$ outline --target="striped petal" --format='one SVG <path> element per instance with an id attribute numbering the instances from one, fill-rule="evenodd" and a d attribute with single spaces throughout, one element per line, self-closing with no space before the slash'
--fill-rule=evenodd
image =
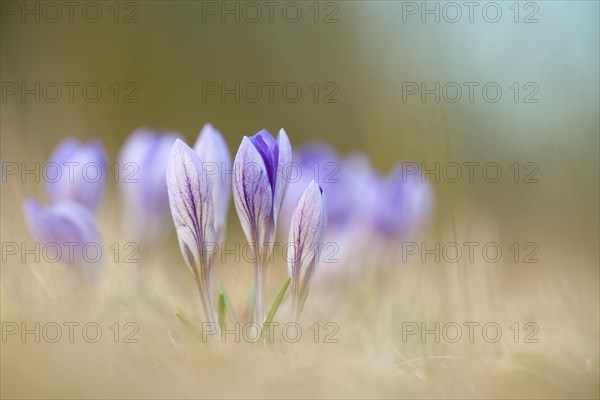
<path id="1" fill-rule="evenodd" d="M 288 270 L 291 277 L 292 297 L 294 320 L 298 316 L 301 298 L 305 295 L 308 290 L 318 256 L 322 247 L 324 234 L 326 227 L 326 204 L 322 189 L 315 181 L 311 181 L 301 196 L 292 217 L 289 239 L 288 254 Z"/>
<path id="2" fill-rule="evenodd" d="M 248 137 L 244 137 L 236 155 L 235 161 L 233 191 L 234 203 L 243 229 L 248 241 L 257 244 L 262 244 L 269 238 L 273 231 L 273 222 L 272 218 L 273 198 L 266 165 L 263 159 Z"/>
<path id="3" fill-rule="evenodd" d="M 195 274 L 207 275 L 210 263 L 210 257 L 206 247 L 215 243 L 214 222 L 214 210 L 212 196 L 208 181 L 203 175 L 201 159 L 192 149 L 178 138 L 174 144 L 168 161 L 166 177 L 170 206 L 178 237 L 181 251 L 188 265 Z"/>

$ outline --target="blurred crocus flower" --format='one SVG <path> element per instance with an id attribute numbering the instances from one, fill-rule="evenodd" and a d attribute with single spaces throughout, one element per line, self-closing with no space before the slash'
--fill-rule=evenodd
<path id="1" fill-rule="evenodd" d="M 366 227 L 371 226 L 367 199 L 372 187 L 374 172 L 366 156 L 357 153 L 343 158 L 327 144 L 322 142 L 312 142 L 303 146 L 294 152 L 294 167 L 301 170 L 300 180 L 291 179 L 282 210 L 280 228 L 288 232 L 290 228 L 291 216 L 301 195 L 312 178 L 319 184 L 327 198 L 327 228 L 325 238 L 324 252 L 330 256 L 323 256 L 325 261 L 316 273 L 317 282 L 325 282 L 327 275 L 336 278 L 348 276 L 352 269 L 348 265 L 355 265 L 357 259 L 368 251 L 369 236 Z"/>
<path id="2" fill-rule="evenodd" d="M 75 267 L 87 279 L 93 280 L 99 276 L 103 268 L 101 237 L 93 214 L 85 207 L 79 203 L 72 201 L 66 201 L 44 207 L 35 200 L 30 198 L 24 201 L 24 210 L 26 222 L 30 231 L 34 237 L 45 249 L 43 253 L 50 260 L 59 260 L 70 266 Z"/>
<path id="3" fill-rule="evenodd" d="M 194 277 L 199 290 L 205 315 L 209 323 L 216 323 L 212 298 L 212 275 L 211 248 L 215 243 L 215 234 L 214 223 L 215 219 L 211 183 L 204 175 L 202 161 L 196 152 L 178 138 L 172 148 L 168 163 L 166 177 L 170 206 L 179 242 L 181 252 Z"/>
<path id="4" fill-rule="evenodd" d="M 107 159 L 101 143 L 95 140 L 90 140 L 87 144 L 83 144 L 76 139 L 70 138 L 62 141 L 55 149 L 48 162 L 48 168 L 52 165 L 57 168 L 57 174 L 46 180 L 46 190 L 47 196 L 51 202 L 56 203 L 69 200 L 80 203 L 94 213 L 98 210 L 103 194 L 107 172 Z"/>
<path id="5" fill-rule="evenodd" d="M 231 184 L 228 173 L 231 169 L 232 160 L 230 151 L 222 135 L 210 123 L 204 125 L 194 146 L 194 149 L 203 161 L 204 175 L 210 182 L 215 211 L 215 231 L 218 242 L 221 243 L 225 240 L 227 219 L 228 212 L 231 194 Z"/>
<path id="6" fill-rule="evenodd" d="M 301 196 L 292 217 L 289 236 L 288 259 L 288 269 L 291 279 L 292 307 L 292 322 L 297 322 L 302 302 L 307 293 L 323 243 L 324 234 L 327 223 L 327 215 L 325 197 L 322 189 L 315 181 L 311 181 Z"/>
<path id="7" fill-rule="evenodd" d="M 313 180 L 321 186 L 327 196 L 328 229 L 333 230 L 345 228 L 350 221 L 354 210 L 353 206 L 354 200 L 354 187 L 357 181 L 357 176 L 348 173 L 348 168 L 344 168 L 345 162 L 332 147 L 323 142 L 311 142 L 294 151 L 293 158 L 293 164 L 298 176 L 290 180 L 282 208 L 280 220 L 280 226 L 287 233 L 290 227 L 291 218 L 300 197 L 308 184 Z"/>
<path id="8" fill-rule="evenodd" d="M 255 305 L 256 321 L 261 327 L 264 321 L 264 295 L 266 280 L 267 259 L 275 236 L 275 228 L 288 181 L 284 171 L 290 164 L 292 159 L 291 146 L 285 130 L 281 129 L 276 141 L 267 130 L 263 130 L 251 137 L 244 137 L 236 155 L 235 160 L 233 191 L 235 206 L 247 239 L 252 245 L 254 249 L 255 267 Z"/>
<path id="9" fill-rule="evenodd" d="M 386 238 L 405 238 L 414 233 L 424 224 L 431 213 L 434 201 L 432 189 L 429 183 L 423 179 L 420 173 L 416 174 L 408 173 L 400 164 L 386 177 L 377 177 L 374 183 L 374 190 L 372 194 L 370 211 L 375 232 Z"/>
<path id="10" fill-rule="evenodd" d="M 136 241 L 145 246 L 150 246 L 160 239 L 169 228 L 168 219 L 170 214 L 169 209 L 169 202 L 166 183 L 166 174 L 167 164 L 172 147 L 178 135 L 170 132 L 161 133 L 145 129 L 138 129 L 132 133 L 123 146 L 119 158 L 119 183 L 125 202 L 125 228 L 131 231 Z"/>

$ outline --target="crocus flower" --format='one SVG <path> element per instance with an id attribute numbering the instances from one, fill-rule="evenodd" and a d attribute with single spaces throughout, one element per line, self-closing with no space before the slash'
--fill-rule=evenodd
<path id="1" fill-rule="evenodd" d="M 316 262 L 323 244 L 323 238 L 327 223 L 326 203 L 322 188 L 313 180 L 302 194 L 292 217 L 289 239 L 288 256 L 288 270 L 291 277 L 292 309 L 292 321 L 296 322 L 299 316 L 302 299 L 307 295 L 309 287 L 315 268 Z"/>
<path id="2" fill-rule="evenodd" d="M 212 298 L 212 274 L 211 253 L 209 247 L 214 245 L 215 239 L 214 223 L 215 219 L 211 183 L 204 175 L 202 161 L 196 152 L 178 138 L 174 144 L 170 154 L 167 168 L 166 179 L 171 210 L 179 242 L 181 252 L 188 266 L 191 270 L 200 293 L 205 315 L 209 323 L 216 323 Z"/>
<path id="3" fill-rule="evenodd" d="M 125 201 L 125 227 L 132 231 L 133 236 L 138 243 L 149 247 L 164 235 L 169 226 L 167 222 L 170 215 L 166 179 L 167 163 L 173 144 L 179 135 L 169 132 L 161 133 L 145 129 L 138 129 L 132 133 L 123 146 L 119 158 L 119 173 L 118 178 L 122 194 Z"/>
<path id="4" fill-rule="evenodd" d="M 276 141 L 267 130 L 263 130 L 251 137 L 244 137 L 235 158 L 233 191 L 235 206 L 247 239 L 253 245 L 255 264 L 255 303 L 256 321 L 261 327 L 264 321 L 264 295 L 266 280 L 267 259 L 275 236 L 275 228 L 288 181 L 288 177 L 284 173 L 292 158 L 291 147 L 287 134 L 281 129 Z"/>
<path id="5" fill-rule="evenodd" d="M 231 154 L 224 139 L 219 132 L 211 124 L 207 123 L 204 126 L 193 148 L 202 159 L 206 178 L 210 181 L 215 211 L 215 229 L 216 237 L 219 243 L 224 242 L 226 231 L 227 216 L 231 194 L 231 183 L 229 177 L 228 171 L 231 171 Z"/>
<path id="6" fill-rule="evenodd" d="M 24 210 L 26 222 L 30 231 L 34 237 L 42 246 L 46 246 L 47 252 L 42 253 L 52 260 L 59 260 L 70 266 L 79 269 L 87 279 L 96 279 L 102 270 L 102 247 L 100 234 L 93 214 L 85 206 L 73 201 L 65 201 L 58 204 L 43 207 L 36 200 L 29 198 L 24 201 Z"/>
<path id="7" fill-rule="evenodd" d="M 375 190 L 372 196 L 370 211 L 375 232 L 386 238 L 392 238 L 405 237 L 413 233 L 424 224 L 430 214 L 433 207 L 433 194 L 430 184 L 421 178 L 421 174 L 407 174 L 399 165 L 386 177 L 377 177 L 374 183 Z"/>
<path id="8" fill-rule="evenodd" d="M 57 174 L 46 178 L 46 193 L 49 200 L 54 203 L 70 200 L 78 202 L 94 213 L 98 210 L 103 194 L 107 172 L 107 160 L 102 145 L 97 140 L 91 140 L 86 144 L 82 144 L 76 139 L 71 138 L 64 140 L 57 146 L 48 162 L 48 166 L 52 165 L 57 169 Z"/>

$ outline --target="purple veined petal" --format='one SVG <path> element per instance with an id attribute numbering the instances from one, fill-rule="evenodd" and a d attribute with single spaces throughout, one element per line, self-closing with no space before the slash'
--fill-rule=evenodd
<path id="1" fill-rule="evenodd" d="M 277 143 L 270 133 L 265 128 L 249 138 L 250 140 L 261 156 L 265 165 L 268 175 L 269 182 L 271 183 L 272 189 L 274 192 L 274 187 L 277 177 L 276 172 L 278 159 L 276 155 L 277 149 Z"/>
<path id="2" fill-rule="evenodd" d="M 214 222 L 214 209 L 211 190 L 208 180 L 203 178 L 202 162 L 199 156 L 181 140 L 177 139 L 172 148 L 167 168 L 166 179 L 171 210 L 181 250 L 186 262 L 194 274 L 208 275 L 208 270 L 210 266 L 210 255 L 207 249 L 208 245 L 213 245 L 215 241 Z"/>
<path id="3" fill-rule="evenodd" d="M 169 202 L 166 183 L 166 169 L 171 149 L 178 135 L 170 132 L 157 132 L 142 128 L 133 132 L 124 144 L 119 156 L 119 183 L 125 204 L 126 229 L 132 232 L 137 241 L 145 245 L 150 245 L 160 239 L 169 227 L 166 222 L 170 215 Z"/>
<path id="4" fill-rule="evenodd" d="M 243 229 L 248 241 L 252 243 L 262 244 L 273 229 L 272 220 L 273 196 L 265 164 L 259 152 L 249 138 L 245 136 L 237 152 L 234 163 L 234 174 L 233 191 L 234 203 Z"/>
<path id="5" fill-rule="evenodd" d="M 171 209 L 182 255 L 194 275 L 200 294 L 206 318 L 211 324 L 216 321 L 213 304 L 211 279 L 212 273 L 212 266 L 209 248 L 215 245 L 215 233 L 214 226 L 215 220 L 213 199 L 211 191 L 210 181 L 204 176 L 202 161 L 196 152 L 179 139 L 174 142 L 168 162 L 166 178 Z"/>
<path id="6" fill-rule="evenodd" d="M 56 258 L 68 265 L 84 269 L 87 278 L 97 279 L 102 270 L 103 265 L 102 254 L 102 242 L 94 215 L 85 207 L 79 203 L 71 201 L 67 201 L 57 204 L 43 207 L 36 200 L 28 198 L 24 203 L 24 212 L 27 225 L 33 237 L 44 246 L 48 246 L 52 259 Z"/>
<path id="7" fill-rule="evenodd" d="M 287 188 L 289 180 L 289 176 L 285 176 L 287 172 L 288 168 L 292 161 L 292 151 L 290 142 L 285 130 L 281 127 L 277 140 L 277 147 L 276 145 L 277 153 L 273 156 L 277 158 L 277 166 L 276 179 L 274 187 L 273 200 L 273 213 L 274 225 L 276 225 L 280 210 Z"/>
<path id="8" fill-rule="evenodd" d="M 281 160 L 287 163 L 291 160 L 291 150 L 287 136 L 283 130 L 276 141 L 265 129 L 250 138 L 244 137 L 236 155 L 234 166 L 234 180 L 233 189 L 235 206 L 243 229 L 249 242 L 253 245 L 255 260 L 255 320 L 261 327 L 264 320 L 264 308 L 266 277 L 266 271 L 268 263 L 268 254 L 272 249 L 272 242 L 275 236 L 275 226 L 286 187 L 288 182 L 280 177 Z"/>
<path id="9" fill-rule="evenodd" d="M 198 138 L 194 146 L 194 149 L 204 163 L 206 176 L 210 182 L 215 210 L 215 229 L 218 241 L 222 242 L 225 240 L 227 217 L 231 195 L 231 189 L 230 174 L 232 161 L 229 149 L 222 135 L 211 124 L 207 123 L 202 129 Z"/>
<path id="10" fill-rule="evenodd" d="M 295 321 L 299 314 L 300 300 L 305 294 L 309 287 L 310 281 L 314 273 L 315 265 L 322 246 L 327 223 L 327 217 L 325 197 L 322 189 L 315 181 L 311 181 L 303 193 L 293 214 L 289 236 L 288 259 L 288 271 L 291 277 L 293 312 Z"/>
<path id="11" fill-rule="evenodd" d="M 67 139 L 59 144 L 48 161 L 48 165 L 54 162 L 59 174 L 46 179 L 46 192 L 49 200 L 55 203 L 70 200 L 81 203 L 91 211 L 96 212 L 102 199 L 107 173 L 107 159 L 101 143 L 92 139 L 86 144 L 82 144 L 74 139 Z"/>
<path id="12" fill-rule="evenodd" d="M 280 214 L 278 220 L 278 229 L 286 236 L 289 234 L 292 216 L 301 195 L 311 180 L 311 176 L 304 174 L 297 180 L 288 183 L 288 186 L 280 210 Z"/>

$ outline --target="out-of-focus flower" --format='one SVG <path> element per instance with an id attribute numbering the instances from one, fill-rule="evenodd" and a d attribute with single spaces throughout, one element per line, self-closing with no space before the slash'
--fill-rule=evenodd
<path id="1" fill-rule="evenodd" d="M 64 140 L 57 146 L 48 162 L 48 166 L 55 165 L 58 174 L 46 180 L 46 193 L 49 200 L 54 203 L 70 200 L 80 203 L 94 213 L 98 210 L 103 194 L 107 172 L 107 160 L 102 145 L 97 140 L 91 140 L 86 144 L 81 143 L 76 139 L 70 138 Z"/>
<path id="2" fill-rule="evenodd" d="M 306 188 L 300 198 L 292 217 L 289 236 L 288 259 L 288 270 L 291 277 L 292 309 L 292 321 L 296 322 L 299 316 L 302 300 L 307 294 L 318 256 L 323 245 L 323 240 L 327 222 L 327 215 L 325 197 L 322 190 L 316 182 L 312 181 Z"/>
<path id="3" fill-rule="evenodd" d="M 264 321 L 264 295 L 266 280 L 267 259 L 275 236 L 275 228 L 288 181 L 284 171 L 291 162 L 292 156 L 290 143 L 285 131 L 281 129 L 276 141 L 267 130 L 263 130 L 251 137 L 244 137 L 235 158 L 233 192 L 235 206 L 243 229 L 247 239 L 253 246 L 255 261 L 255 303 L 256 321 L 261 327 Z"/>
<path id="4" fill-rule="evenodd" d="M 368 159 L 363 154 L 355 154 L 342 158 L 328 145 L 322 142 L 313 142 L 302 147 L 294 153 L 293 166 L 301 171 L 300 179 L 291 179 L 282 210 L 280 228 L 287 233 L 290 228 L 291 216 L 303 191 L 311 180 L 315 180 L 323 190 L 327 200 L 326 206 L 328 223 L 325 237 L 324 254 L 322 267 L 317 270 L 317 279 L 322 282 L 327 275 L 337 276 L 341 274 L 348 276 L 351 268 L 347 265 L 355 264 L 356 256 L 369 251 L 365 244 L 369 233 L 370 221 L 368 202 L 369 193 L 373 191 L 373 179 L 374 173 Z"/>
<path id="5" fill-rule="evenodd" d="M 178 135 L 170 132 L 160 133 L 145 129 L 138 129 L 132 133 L 123 146 L 119 158 L 119 183 L 125 202 L 125 228 L 131 231 L 136 241 L 145 246 L 151 246 L 171 227 L 167 223 L 170 214 L 169 209 L 169 202 L 166 183 L 166 174 L 167 164 L 172 147 Z"/>
<path id="6" fill-rule="evenodd" d="M 324 191 L 327 197 L 328 229 L 332 230 L 343 229 L 352 220 L 358 195 L 356 186 L 360 179 L 355 170 L 349 168 L 349 162 L 339 157 L 338 153 L 330 146 L 322 142 L 312 142 L 295 151 L 293 157 L 294 170 L 296 175 L 290 181 L 282 207 L 280 227 L 287 233 L 289 229 L 292 214 L 302 193 L 311 180 L 315 180 Z"/>
<path id="7" fill-rule="evenodd" d="M 212 298 L 212 274 L 211 251 L 209 247 L 215 245 L 215 232 L 214 225 L 215 219 L 211 185 L 210 181 L 203 175 L 202 161 L 196 152 L 178 138 L 174 144 L 170 154 L 167 168 L 166 179 L 170 205 L 182 255 L 193 274 L 200 293 L 205 315 L 209 323 L 216 323 Z"/>
<path id="8" fill-rule="evenodd" d="M 421 174 L 409 174 L 405 172 L 400 163 L 387 177 L 378 177 L 375 183 L 375 189 L 371 202 L 371 213 L 373 226 L 376 233 L 388 238 L 406 237 L 414 232 L 425 223 L 430 214 L 433 207 L 433 196 L 432 189 L 428 182 L 422 179 Z"/>
<path id="9" fill-rule="evenodd" d="M 227 217 L 231 194 L 231 183 L 229 177 L 228 171 L 231 171 L 231 165 L 232 161 L 230 152 L 226 143 L 219 131 L 214 128 L 211 124 L 207 123 L 203 128 L 194 146 L 194 150 L 198 153 L 202 161 L 206 179 L 210 181 L 215 211 L 215 227 L 216 237 L 219 243 L 225 241 Z"/>
<path id="10" fill-rule="evenodd" d="M 363 272 L 364 259 L 371 259 L 383 251 L 388 251 L 395 242 L 416 235 L 425 224 L 433 209 L 434 198 L 430 184 L 424 180 L 412 163 L 402 178 L 402 163 L 386 177 L 381 176 L 372 166 L 368 158 L 364 154 L 356 153 L 342 158 L 328 145 L 322 142 L 314 142 L 303 146 L 294 152 L 293 167 L 301 172 L 300 178 L 291 181 L 283 204 L 279 228 L 286 231 L 290 229 L 291 217 L 300 196 L 309 181 L 313 179 L 320 185 L 327 198 L 327 209 L 328 221 L 324 247 L 323 266 L 316 271 L 317 281 L 325 282 L 327 277 L 338 278 L 360 279 Z"/>
<path id="11" fill-rule="evenodd" d="M 72 201 L 65 201 L 58 204 L 43 207 L 36 200 L 29 198 L 24 201 L 24 212 L 27 225 L 34 238 L 45 248 L 44 255 L 50 260 L 59 260 L 82 271 L 84 276 L 88 279 L 94 279 L 99 276 L 103 268 L 101 237 L 93 214 L 85 207 L 79 203 Z"/>

